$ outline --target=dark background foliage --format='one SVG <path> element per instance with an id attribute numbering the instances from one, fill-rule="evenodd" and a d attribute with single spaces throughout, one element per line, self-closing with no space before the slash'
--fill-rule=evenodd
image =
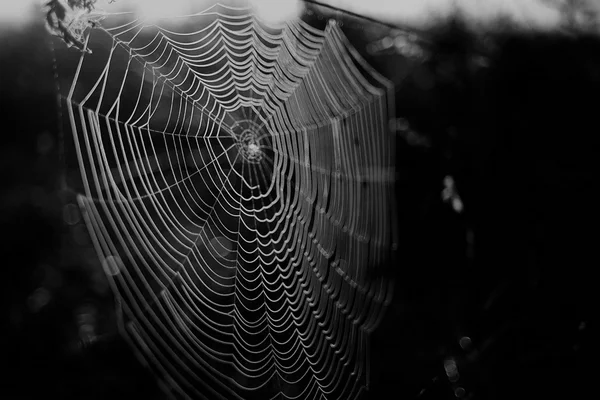
<path id="1" fill-rule="evenodd" d="M 596 220 L 595 157 L 597 150 L 597 101 L 600 85 L 600 39 L 580 36 L 497 34 L 485 40 L 467 32 L 460 23 L 452 22 L 432 34 L 429 59 L 411 67 L 397 91 L 397 115 L 406 118 L 412 128 L 432 144 L 427 147 L 412 146 L 399 137 L 397 152 L 397 190 L 401 244 L 394 272 L 396 281 L 395 297 L 382 323 L 372 336 L 370 399 L 454 398 L 456 393 L 472 399 L 537 398 L 554 393 L 574 398 L 592 388 L 593 321 Z M 5 33 L 0 44 L 0 108 L 2 116 L 0 221 L 4 280 L 2 313 L 5 317 L 2 332 L 2 363 L 8 367 L 0 380 L 0 397 L 8 399 L 58 398 L 62 399 L 163 398 L 154 381 L 114 330 L 113 304 L 100 278 L 89 268 L 91 254 L 85 253 L 75 225 L 66 224 L 64 205 L 74 201 L 74 194 L 65 189 L 53 63 L 52 42 L 42 27 L 36 26 L 26 31 Z M 459 214 L 441 200 L 442 182 L 445 175 L 453 175 L 466 208 Z M 86 341 L 81 334 L 82 307 L 95 316 L 99 332 L 95 341 Z M 455 359 L 461 378 L 451 383 L 444 370 L 444 359 Z M 462 337 L 470 337 L 470 345 L 459 346 Z M 482 56 L 489 66 L 473 61 Z"/>

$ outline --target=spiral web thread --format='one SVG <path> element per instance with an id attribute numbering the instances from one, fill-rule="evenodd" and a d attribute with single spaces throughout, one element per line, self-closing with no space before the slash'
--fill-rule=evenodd
<path id="1" fill-rule="evenodd" d="M 393 138 L 387 121 L 393 117 L 393 86 L 363 60 L 333 20 L 320 30 L 299 18 L 276 28 L 255 18 L 250 8 L 217 4 L 203 11 L 171 19 L 161 25 L 150 24 L 129 13 L 105 14 L 102 26 L 92 30 L 86 40 L 94 54 L 70 55 L 72 83 L 63 97 L 84 187 L 78 199 L 115 297 L 122 333 L 175 398 L 212 399 L 286 398 L 317 399 L 355 399 L 368 384 L 368 334 L 375 328 L 392 293 L 392 283 L 377 271 L 389 261 L 395 242 L 393 210 Z"/>

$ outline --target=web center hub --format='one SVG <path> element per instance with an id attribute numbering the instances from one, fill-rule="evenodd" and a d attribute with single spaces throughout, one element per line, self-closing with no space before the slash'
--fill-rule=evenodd
<path id="1" fill-rule="evenodd" d="M 244 159 L 248 162 L 256 163 L 261 161 L 264 155 L 263 151 L 263 147 L 261 144 L 260 138 L 256 131 L 250 129 L 246 129 L 239 135 L 238 140 L 238 146 L 240 154 Z"/>

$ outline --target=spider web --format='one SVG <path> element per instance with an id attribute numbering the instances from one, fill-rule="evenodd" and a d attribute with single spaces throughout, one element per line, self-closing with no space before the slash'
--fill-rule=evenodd
<path id="1" fill-rule="evenodd" d="M 158 24 L 142 20 L 132 13 L 105 13 L 102 26 L 91 30 L 86 44 L 94 53 L 62 56 L 70 82 L 62 95 L 83 186 L 78 199 L 95 246 L 115 296 L 121 332 L 175 398 L 226 399 L 270 398 L 355 399 L 368 384 L 368 334 L 376 327 L 392 295 L 392 282 L 381 273 L 396 246 L 393 217 L 394 145 L 388 122 L 393 116 L 393 85 L 366 63 L 334 21 L 310 24 L 301 18 L 273 27 L 256 18 L 251 9 L 217 4 L 201 12 L 171 18 Z"/>

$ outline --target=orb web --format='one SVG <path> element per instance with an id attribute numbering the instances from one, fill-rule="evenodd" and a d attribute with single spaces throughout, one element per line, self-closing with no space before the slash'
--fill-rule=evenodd
<path id="1" fill-rule="evenodd" d="M 61 71 L 69 80 L 63 99 L 82 184 L 79 202 L 116 299 L 120 329 L 145 364 L 153 370 L 174 398 L 205 399 L 356 399 L 368 383 L 368 334 L 375 328 L 392 293 L 392 282 L 378 271 L 396 247 L 393 216 L 394 196 L 394 145 L 388 122 L 393 116 L 393 85 L 365 62 L 333 20 L 320 29 L 299 17 L 278 27 L 263 22 L 248 8 L 217 4 L 205 10 L 150 23 L 129 12 L 105 13 L 102 24 L 90 31 L 86 41 L 93 54 L 66 52 L 60 57 Z"/>

